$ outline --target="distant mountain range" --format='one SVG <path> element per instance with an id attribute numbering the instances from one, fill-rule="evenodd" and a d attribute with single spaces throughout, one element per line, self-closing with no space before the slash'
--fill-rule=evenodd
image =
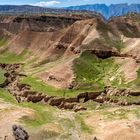
<path id="1" fill-rule="evenodd" d="M 98 12 L 103 15 L 106 19 L 109 19 L 110 17 L 119 16 L 126 14 L 130 12 L 140 13 L 140 4 L 130 4 L 132 5 L 124 4 L 113 4 L 108 6 L 104 4 L 95 4 L 91 5 L 87 5 L 75 6 L 68 7 L 64 9 L 75 10 L 82 10 L 93 11 Z"/>
<path id="2" fill-rule="evenodd" d="M 91 11 L 91 13 L 89 12 L 91 14 L 99 13 L 103 15 L 106 19 L 109 19 L 110 17 L 119 16 L 126 14 L 130 12 L 140 13 L 140 4 L 130 4 L 132 5 L 124 4 L 113 4 L 108 6 L 104 4 L 95 4 L 93 5 L 88 5 L 74 6 L 63 8 L 48 8 L 35 6 L 27 5 L 0 5 L 0 14 L 29 14 L 52 13 L 58 14 L 69 13 L 75 13 L 79 12 L 84 11 L 86 12 Z"/>
<path id="3" fill-rule="evenodd" d="M 92 16 L 100 15 L 99 13 L 91 11 L 84 11 L 78 10 L 78 11 L 62 8 L 49 8 L 36 6 L 26 5 L 0 5 L 0 14 L 16 15 L 27 14 L 27 15 L 30 14 L 71 14 L 69 15 L 74 14 L 78 14 L 82 15 L 80 14 L 87 16 L 87 17 Z"/>
<path id="4" fill-rule="evenodd" d="M 57 12 L 57 9 L 54 9 L 41 7 L 28 5 L 0 5 L 0 13 L 5 14 L 3 13 L 8 14 L 6 13 L 12 14 L 17 13 L 15 14 L 20 14 L 23 13 L 21 14 L 28 13 L 42 13 L 53 12 Z"/>

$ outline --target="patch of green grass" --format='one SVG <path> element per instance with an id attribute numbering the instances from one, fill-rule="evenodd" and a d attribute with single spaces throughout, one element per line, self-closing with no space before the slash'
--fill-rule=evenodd
<path id="1" fill-rule="evenodd" d="M 48 95 L 54 95 L 55 97 L 55 95 L 59 96 L 63 96 L 64 92 L 63 90 L 57 89 L 54 87 L 50 86 L 46 84 L 42 81 L 41 80 L 34 77 L 28 76 L 26 77 L 24 77 L 21 82 L 27 84 L 31 85 L 32 89 L 32 90 L 37 91 L 44 93 L 46 93 Z"/>
<path id="2" fill-rule="evenodd" d="M 4 46 L 7 42 L 7 39 L 5 38 L 0 38 L 0 47 Z"/>
<path id="3" fill-rule="evenodd" d="M 62 122 L 62 126 L 68 129 L 72 129 L 75 128 L 75 124 L 74 120 L 72 120 L 68 118 L 64 118 L 59 120 L 61 121 L 59 122 Z"/>
<path id="4" fill-rule="evenodd" d="M 86 124 L 83 118 L 84 114 L 80 113 L 78 113 L 77 115 L 76 113 L 75 121 L 79 123 L 77 124 L 79 124 L 81 128 L 80 128 L 82 132 L 88 133 L 92 133 L 94 131 L 87 125 Z"/>
<path id="5" fill-rule="evenodd" d="M 140 90 L 140 68 L 137 72 L 137 77 L 134 81 L 130 82 L 132 89 L 138 91 Z"/>
<path id="6" fill-rule="evenodd" d="M 112 120 L 117 119 L 121 120 L 122 119 L 127 119 L 127 116 L 130 111 L 131 110 L 123 109 L 118 109 L 114 111 L 110 111 L 104 110 L 102 113 L 102 114 L 106 120 L 107 119 Z"/>
<path id="7" fill-rule="evenodd" d="M 122 40 L 121 40 L 114 42 L 114 47 L 117 48 L 118 51 L 121 51 L 122 48 L 124 48 L 124 45 Z"/>
<path id="8" fill-rule="evenodd" d="M 44 105 L 31 103 L 21 103 L 21 106 L 29 108 L 33 110 L 34 112 L 34 116 L 30 117 L 29 116 L 25 116 L 21 118 L 21 122 L 22 122 L 29 126 L 34 127 L 38 127 L 51 122 L 55 119 L 54 118 L 53 113 L 55 108 L 50 107 L 52 106 L 46 107 Z"/>
<path id="9" fill-rule="evenodd" d="M 137 109 L 133 109 L 132 112 L 132 113 L 136 115 L 136 119 L 137 117 L 139 120 L 140 116 L 140 108 L 138 107 Z"/>
<path id="10" fill-rule="evenodd" d="M 16 104 L 16 100 L 14 98 L 9 92 L 4 89 L 0 88 L 0 99 L 1 97 L 4 101 Z"/>
<path id="11" fill-rule="evenodd" d="M 96 56 L 92 54 L 88 51 L 85 51 L 81 56 L 74 61 L 74 65 L 73 68 L 75 73 L 76 79 L 75 78 L 77 86 L 77 87 L 83 89 L 89 89 L 93 88 L 96 89 L 96 88 L 101 90 L 107 85 L 117 86 L 117 87 L 123 84 L 124 83 L 122 73 L 121 73 L 118 71 L 119 67 L 120 66 L 116 64 L 112 58 L 104 59 L 100 59 L 96 57 Z"/>
<path id="12" fill-rule="evenodd" d="M 0 84 L 2 84 L 5 80 L 6 79 L 4 75 L 5 71 L 0 68 Z"/>
<path id="13" fill-rule="evenodd" d="M 113 111 L 104 110 L 101 112 L 99 112 L 103 115 L 104 119 L 111 120 L 117 120 L 128 119 L 130 114 L 131 115 L 138 117 L 140 116 L 140 112 L 139 108 L 132 108 L 134 109 L 126 108 L 120 108 L 118 109 L 117 109 Z"/>
<path id="14" fill-rule="evenodd" d="M 25 61 L 26 56 L 28 55 L 28 51 L 25 49 L 23 52 L 18 55 L 14 53 L 6 51 L 5 51 L 1 54 L 0 55 L 0 63 L 19 63 Z"/>
<path id="15" fill-rule="evenodd" d="M 137 72 L 137 78 L 134 82 L 134 83 L 136 87 L 140 87 L 140 68 Z"/>
<path id="16" fill-rule="evenodd" d="M 88 89 L 82 90 L 84 89 L 77 89 L 79 90 L 75 89 L 70 90 L 68 89 L 60 89 L 53 87 L 49 85 L 48 85 L 41 80 L 32 76 L 29 76 L 25 77 L 22 79 L 21 80 L 22 83 L 26 84 L 31 85 L 32 89 L 32 90 L 44 93 L 45 94 L 50 96 L 54 96 L 67 97 L 65 98 L 71 97 L 75 97 L 80 93 L 89 91 L 90 92 L 95 91 L 95 89 Z"/>
<path id="17" fill-rule="evenodd" d="M 31 117 L 26 116 L 22 117 L 20 121 L 24 123 L 29 126 L 36 127 L 38 127 L 46 123 L 48 123 L 52 122 L 54 118 L 53 116 L 53 112 L 55 112 L 55 108 L 54 108 L 50 106 L 45 105 L 47 106 L 45 106 L 38 103 L 37 104 L 31 103 L 26 103 L 24 102 L 19 104 L 15 99 L 9 92 L 4 89 L 0 88 L 0 98 L 4 100 L 6 102 L 8 102 L 14 104 L 14 105 L 26 108 L 29 108 L 33 110 L 34 114 L 34 116 L 30 118 Z"/>

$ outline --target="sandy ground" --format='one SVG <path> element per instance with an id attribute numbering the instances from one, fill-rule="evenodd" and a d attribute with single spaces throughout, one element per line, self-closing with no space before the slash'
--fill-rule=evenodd
<path id="1" fill-rule="evenodd" d="M 79 112 L 85 123 L 93 131 L 90 133 L 81 132 L 80 127 L 82 125 L 79 121 L 75 119 L 76 113 L 69 111 L 64 111 L 56 110 L 55 114 L 58 118 L 52 123 L 44 124 L 42 127 L 34 129 L 34 133 L 32 129 L 30 135 L 30 140 L 45 140 L 46 138 L 41 139 L 40 135 L 43 131 L 47 134 L 51 132 L 53 134 L 58 134 L 58 136 L 56 137 L 51 137 L 46 139 L 49 140 L 92 140 L 95 136 L 100 140 L 140 140 L 140 119 L 132 112 L 127 114 L 127 118 L 124 118 L 120 119 L 114 116 L 111 120 L 105 117 L 106 115 L 101 112 L 106 110 L 88 110 L 84 112 Z M 18 107 L 0 100 L 0 140 L 2 139 L 3 140 L 5 136 L 7 136 L 7 140 L 14 140 L 12 134 L 12 129 L 11 129 L 13 124 L 19 124 L 23 126 L 24 128 L 24 125 L 19 122 L 19 119 L 24 116 L 33 116 L 33 113 L 31 109 Z M 120 112 L 121 109 L 125 111 L 125 109 L 127 110 L 140 109 L 135 106 L 130 107 L 132 108 L 126 107 L 120 107 L 108 108 L 106 111 L 111 113 L 115 111 L 118 115 L 122 113 L 123 112 Z M 66 126 L 68 125 L 61 121 L 64 119 L 69 120 L 74 124 L 71 125 L 76 127 L 72 127 Z M 71 134 L 69 138 L 63 138 L 60 136 L 64 135 L 67 134 L 65 135 Z"/>
<path id="2" fill-rule="evenodd" d="M 135 118 L 136 117 L 132 114 L 129 114 L 127 119 L 116 119 L 108 120 L 101 116 L 94 114 L 96 115 L 88 117 L 85 121 L 86 123 L 87 124 L 92 127 L 96 129 L 95 130 L 93 137 L 95 136 L 100 140 L 140 140 L 140 120 Z M 117 108 L 113 108 L 115 109 L 111 109 L 110 112 L 117 110 Z"/>
<path id="3" fill-rule="evenodd" d="M 24 116 L 26 115 L 29 116 L 33 113 L 32 112 L 30 109 L 26 109 L 18 107 L 15 106 L 8 103 L 3 102 L 5 101 L 0 100 L 0 139 L 2 139 L 3 140 L 5 136 L 7 136 L 7 140 L 14 140 L 12 134 L 12 125 L 15 124 L 19 124 L 19 119 Z"/>
<path id="4" fill-rule="evenodd" d="M 118 64 L 120 65 L 120 69 L 119 67 L 120 73 L 121 71 L 124 75 L 125 80 L 128 82 L 130 82 L 136 79 L 137 77 L 137 72 L 140 67 L 140 64 L 139 63 L 135 63 L 137 62 L 132 58 L 126 58 L 116 57 L 115 60 L 117 63 Z"/>
<path id="5" fill-rule="evenodd" d="M 70 58 L 66 61 L 65 59 L 60 60 L 62 61 L 60 62 L 54 66 L 55 67 L 49 69 L 48 71 L 44 72 L 43 72 L 40 74 L 38 74 L 39 79 L 40 78 L 46 83 L 52 86 L 59 88 L 68 88 L 72 81 L 73 81 L 74 77 L 75 77 L 72 69 L 73 64 L 73 60 L 77 57 L 72 57 L 74 58 Z M 53 79 L 49 80 L 49 76 L 52 76 L 56 79 Z"/>
<path id="6" fill-rule="evenodd" d="M 130 54 L 137 57 L 137 59 L 140 59 L 140 53 L 139 55 L 140 47 L 140 38 L 129 38 L 125 37 L 123 38 L 124 46 L 125 46 L 123 50 L 122 51 L 123 54 L 127 54 L 125 53 Z"/>

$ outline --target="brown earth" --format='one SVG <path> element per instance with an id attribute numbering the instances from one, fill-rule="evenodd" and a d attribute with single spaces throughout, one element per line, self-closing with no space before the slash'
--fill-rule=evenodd
<path id="1" fill-rule="evenodd" d="M 140 30 L 140 26 L 139 22 L 140 17 L 136 15 L 135 17 L 120 17 L 114 18 L 107 22 L 100 17 L 95 17 L 91 19 L 67 17 L 65 16 L 53 16 L 13 17 L 14 16 L 3 17 L 0 23 L 0 37 L 8 39 L 6 46 L 0 50 L 5 50 L 16 54 L 20 54 L 25 51 L 29 53 L 25 59 L 24 64 L 36 58 L 34 63 L 27 65 L 24 69 L 27 74 L 32 74 L 38 77 L 50 85 L 52 85 L 58 88 L 73 88 L 72 83 L 75 77 L 72 67 L 73 66 L 73 62 L 83 51 L 87 50 L 101 59 L 104 59 L 113 57 L 120 66 L 119 70 L 124 74 L 124 77 L 127 82 L 135 80 L 137 77 L 137 71 L 139 68 L 140 56 L 139 58 Z M 25 75 L 20 74 L 20 64 L 15 64 L 11 65 L 7 64 L 1 64 L 0 67 L 6 70 L 5 78 L 6 77 L 5 82 L 0 86 L 10 92 L 18 102 L 29 102 L 47 104 L 58 107 L 58 108 L 67 110 L 73 110 L 76 112 L 83 110 L 85 111 L 87 108 L 83 106 L 87 101 L 91 100 L 101 105 L 106 104 L 121 107 L 131 107 L 140 105 L 139 101 L 128 102 L 127 100 L 112 99 L 111 97 L 140 97 L 140 91 L 133 91 L 126 89 L 120 89 L 112 87 L 107 87 L 101 92 L 89 92 L 79 93 L 79 95 L 73 98 L 63 98 L 45 95 L 44 93 L 40 93 L 31 89 L 30 85 L 24 85 L 20 83 L 20 77 Z M 92 117 L 95 115 L 84 120 L 87 124 L 97 129 L 95 135 L 92 135 L 102 140 L 136 140 L 140 139 L 139 128 L 139 121 L 133 117 L 129 120 L 124 120 L 104 121 L 98 116 Z M 11 125 L 12 120 L 15 124 L 18 119 L 25 115 L 30 115 L 31 112 L 25 109 L 16 108 L 16 110 L 12 110 L 9 115 L 2 114 L 2 123 L 1 123 L 4 133 L 1 137 L 10 133 Z M 123 45 L 120 50 L 114 45 L 122 41 Z M 79 138 L 79 140 L 83 140 L 83 138 Z M 6 123 L 8 119 L 10 122 Z"/>
<path id="2" fill-rule="evenodd" d="M 0 120 L 0 139 L 4 139 L 4 138 L 6 135 L 8 139 L 13 140 L 14 140 L 14 138 L 12 134 L 12 125 L 17 124 L 19 124 L 19 120 L 24 116 L 29 116 L 29 117 L 33 116 L 34 113 L 33 112 L 31 109 L 21 108 L 13 105 L 9 103 L 3 102 L 5 101 L 0 100 L 0 117 L 1 115 Z"/>
<path id="3" fill-rule="evenodd" d="M 125 56 L 125 57 L 129 56 L 139 61 L 139 39 L 140 35 L 139 30 L 140 30 L 140 26 L 137 21 L 138 21 L 140 17 L 136 15 L 135 17 L 123 17 L 113 18 L 107 22 L 100 16 L 92 17 L 94 18 L 76 17 L 72 16 L 68 17 L 63 15 L 64 16 L 57 16 L 53 15 L 43 16 L 37 15 L 39 16 L 13 16 L 1 17 L 0 28 L 2 37 L 8 38 L 9 40 L 7 44 L 8 49 L 12 52 L 19 54 L 25 51 L 29 52 L 32 55 L 27 55 L 25 62 L 36 60 L 34 64 L 29 66 L 25 72 L 29 73 L 39 66 L 40 70 L 35 72 L 35 76 L 40 78 L 47 83 L 54 86 L 58 88 L 68 88 L 72 81 L 75 76 L 72 70 L 73 60 L 78 57 L 79 57 L 82 52 L 86 50 L 94 51 L 98 51 L 98 55 L 100 58 L 100 54 L 108 54 L 103 57 L 109 57 L 113 56 L 118 53 L 117 49 L 116 49 L 114 44 L 122 41 L 124 44 L 124 48 L 122 48 L 120 54 Z M 135 73 L 138 67 L 138 65 L 136 69 L 131 69 L 127 72 L 122 67 L 121 71 L 127 75 L 126 73 Z M 136 79 L 136 75 L 132 74 L 130 77 L 126 75 L 126 80 L 130 81 Z M 53 80 L 48 80 L 50 75 L 53 75 Z M 60 72 L 64 69 L 63 73 Z"/>

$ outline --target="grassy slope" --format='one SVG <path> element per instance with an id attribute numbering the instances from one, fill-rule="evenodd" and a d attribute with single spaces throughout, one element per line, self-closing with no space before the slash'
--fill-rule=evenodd
<path id="1" fill-rule="evenodd" d="M 73 90 L 65 89 L 58 89 L 49 85 L 48 85 L 39 79 L 32 76 L 28 76 L 26 77 L 25 77 L 22 79 L 21 80 L 22 83 L 31 85 L 32 89 L 33 90 L 38 91 L 50 96 L 54 96 L 67 97 L 65 98 L 72 97 L 76 97 L 76 95 L 78 95 L 80 93 L 84 92 L 89 91 L 89 92 L 94 90 L 96 89 L 71 89 Z"/>
<path id="2" fill-rule="evenodd" d="M 69 138 L 69 131 L 71 131 L 77 128 L 77 126 L 75 126 L 75 122 L 77 123 L 77 118 L 79 117 L 80 119 L 78 120 L 79 130 L 80 131 L 83 133 L 89 133 L 90 128 L 84 123 L 84 121 L 80 115 L 74 116 L 74 120 L 71 120 L 68 115 L 68 117 L 61 118 L 61 117 L 58 118 L 56 114 L 57 113 L 61 113 L 61 111 L 54 107 L 53 107 L 46 105 L 37 104 L 29 103 L 24 103 L 18 104 L 12 95 L 10 94 L 5 90 L 0 88 L 0 98 L 4 99 L 6 101 L 18 106 L 30 108 L 34 111 L 35 115 L 35 117 L 31 118 L 27 116 L 21 118 L 21 123 L 25 123 L 26 125 L 30 127 L 37 128 L 45 124 L 55 123 L 59 124 L 59 128 L 61 128 L 61 127 L 67 130 L 68 130 L 64 136 Z M 26 78 L 21 79 L 23 83 L 26 83 L 31 85 L 33 90 L 39 91 L 48 94 L 46 95 L 55 96 L 53 95 L 59 96 L 63 96 L 68 97 L 75 96 L 76 92 L 78 93 L 81 91 L 73 91 L 56 89 L 52 87 L 47 85 L 40 80 L 36 78 L 31 76 L 24 77 Z M 19 55 L 16 55 L 12 53 L 10 53 L 6 51 L 1 55 L 0 56 L 0 63 L 17 63 L 24 62 L 25 58 L 26 60 L 27 52 L 25 51 Z M 71 125 L 72 122 L 74 125 Z M 61 122 L 61 124 L 58 123 Z"/>
<path id="3" fill-rule="evenodd" d="M 78 84 L 78 88 L 85 88 L 87 89 L 92 88 L 103 89 L 105 85 L 119 86 L 123 85 L 123 82 L 122 73 L 120 73 L 118 72 L 119 66 L 116 64 L 114 62 L 112 58 L 104 59 L 100 59 L 96 57 L 92 54 L 88 52 L 84 52 L 79 58 L 75 60 L 74 65 L 74 70 L 76 77 L 76 83 Z"/>
<path id="4" fill-rule="evenodd" d="M 70 111 L 65 112 L 53 107 L 41 105 L 42 104 L 24 103 L 18 104 L 15 100 L 13 96 L 6 91 L 0 88 L 0 98 L 4 99 L 6 101 L 18 106 L 30 108 L 34 111 L 35 115 L 35 117 L 31 118 L 27 116 L 26 116 L 21 119 L 21 122 L 26 124 L 28 126 L 34 127 L 36 128 L 41 126 L 45 124 L 50 124 L 50 123 L 59 125 L 60 130 L 62 127 L 64 131 L 65 132 L 61 134 L 68 139 L 70 139 L 71 135 L 71 133 L 75 131 L 79 131 L 82 135 L 84 133 L 89 134 L 94 132 L 94 128 L 89 127 L 85 122 L 84 119 L 98 114 L 98 116 L 102 114 L 105 118 L 114 120 L 115 119 L 125 119 L 129 112 L 133 112 L 136 111 L 135 113 L 140 116 L 140 111 L 139 113 L 138 109 L 134 110 L 129 109 L 131 110 L 124 109 L 116 111 L 109 112 L 106 107 L 104 105 L 96 110 L 98 104 L 97 104 L 93 102 L 87 102 L 86 105 L 88 108 L 92 110 L 93 111 L 89 111 L 74 113 L 70 116 L 72 112 Z M 48 95 L 66 96 L 67 97 L 75 96 L 75 94 L 80 92 L 94 90 L 98 90 L 103 89 L 104 86 L 110 84 L 113 86 L 118 86 L 118 87 L 123 85 L 123 81 L 122 74 L 117 72 L 117 71 L 119 67 L 118 65 L 114 63 L 113 59 L 106 59 L 104 60 L 98 59 L 94 56 L 86 52 L 82 54 L 80 58 L 76 59 L 74 63 L 74 69 L 76 77 L 76 83 L 78 83 L 78 88 L 73 90 L 62 90 L 56 89 L 43 83 L 42 81 L 31 76 L 26 77 L 21 81 L 24 83 L 30 84 L 34 90 L 40 91 L 47 94 Z M 6 52 L 4 54 L 0 55 L 0 63 L 11 63 L 24 62 L 25 59 L 28 53 L 25 51 L 19 55 L 16 55 L 12 53 Z M 118 42 L 117 46 L 118 50 L 120 50 L 122 46 L 121 42 Z M 0 80 L 5 80 L 1 77 L 3 77 L 3 72 L 0 72 Z M 1 42 L 0 40 L 0 46 L 3 46 L 3 41 Z M 64 117 L 63 113 L 68 115 Z M 137 82 L 139 85 L 139 80 Z M 52 132 L 51 133 L 53 136 Z"/>
<path id="5" fill-rule="evenodd" d="M 24 62 L 24 61 L 29 54 L 29 52 L 25 49 L 21 54 L 17 55 L 14 53 L 7 51 L 7 49 L 5 49 L 0 55 L 0 63 L 9 63 L 7 64 L 13 63 L 17 63 Z"/>
<path id="6" fill-rule="evenodd" d="M 9 92 L 5 90 L 0 88 L 0 98 L 1 98 L 5 101 L 13 104 L 17 106 L 29 108 L 33 110 L 35 114 L 35 117 L 31 118 L 29 118 L 26 116 L 21 119 L 21 122 L 23 122 L 30 126 L 35 127 L 37 127 L 49 122 L 50 122 L 54 119 L 53 118 L 51 110 L 52 109 L 54 108 L 49 107 L 49 111 L 46 110 L 45 106 L 41 105 L 41 104 L 25 103 L 18 104 L 15 99 Z M 55 108 L 54 109 L 55 111 Z"/>

